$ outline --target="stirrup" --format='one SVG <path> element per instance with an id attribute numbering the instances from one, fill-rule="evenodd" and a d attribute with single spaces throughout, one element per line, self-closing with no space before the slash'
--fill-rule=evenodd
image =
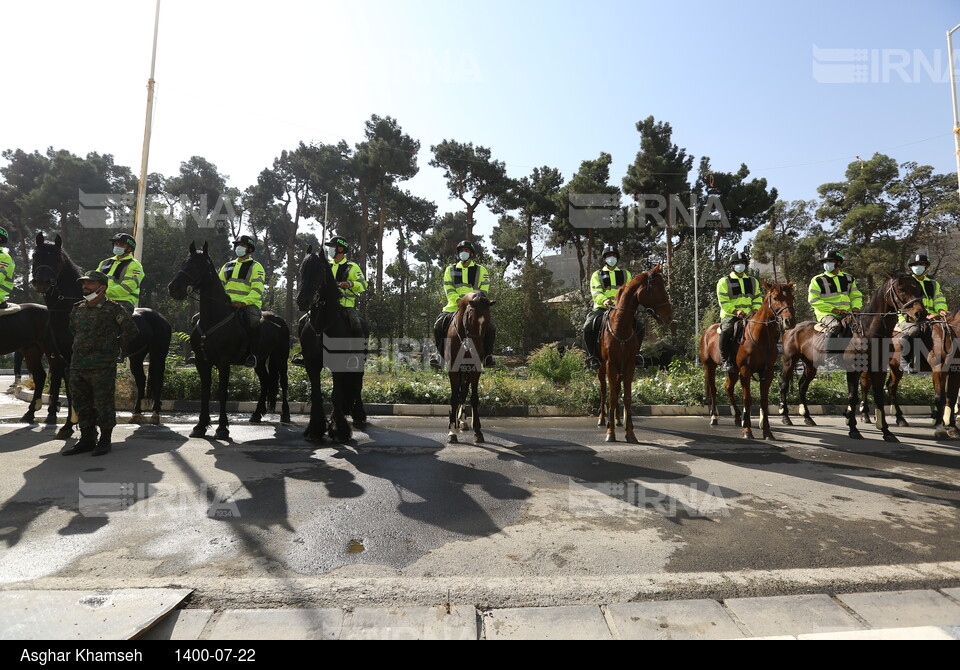
<path id="1" fill-rule="evenodd" d="M 443 368 L 443 363 L 442 358 L 437 355 L 430 356 L 429 363 L 430 367 L 435 369 L 442 370 Z"/>
<path id="2" fill-rule="evenodd" d="M 305 367 L 305 363 L 302 354 L 296 354 L 291 358 L 290 364 L 296 366 Z"/>
<path id="3" fill-rule="evenodd" d="M 591 356 L 587 358 L 586 363 L 587 367 L 592 370 L 598 370 L 601 366 L 600 360 L 595 356 Z"/>
<path id="4" fill-rule="evenodd" d="M 257 358 L 254 354 L 249 354 L 244 361 L 244 367 L 255 368 L 257 365 Z"/>

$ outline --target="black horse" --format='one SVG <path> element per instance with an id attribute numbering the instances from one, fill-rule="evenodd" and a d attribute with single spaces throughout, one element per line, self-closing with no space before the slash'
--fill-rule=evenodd
<path id="1" fill-rule="evenodd" d="M 0 311 L 0 355 L 18 352 L 22 354 L 23 360 L 31 374 L 34 384 L 34 392 L 29 408 L 20 420 L 26 423 L 33 423 L 35 414 L 42 406 L 42 395 L 47 376 L 42 360 L 45 355 L 53 366 L 62 364 L 51 356 L 52 345 L 49 327 L 49 313 L 45 305 L 29 303 L 15 305 L 11 305 L 9 309 Z"/>
<path id="2" fill-rule="evenodd" d="M 58 235 L 53 242 L 45 241 L 43 234 L 39 232 L 32 267 L 32 286 L 42 294 L 50 312 L 50 321 L 56 353 L 60 355 L 68 368 L 72 349 L 72 336 L 69 329 L 69 314 L 74 304 L 83 297 L 78 280 L 82 271 L 72 261 L 62 247 L 62 238 Z M 128 347 L 129 361 L 137 392 L 131 423 L 142 423 L 142 404 L 146 397 L 151 397 L 153 413 L 149 423 L 159 423 L 166 360 L 170 347 L 172 329 L 168 321 L 157 311 L 149 308 L 136 308 L 132 318 L 140 334 Z M 56 371 L 52 369 L 50 395 L 53 400 L 59 392 L 59 383 Z M 47 423 L 56 423 L 56 404 L 51 400 L 51 410 Z M 144 370 L 144 362 L 149 355 L 149 379 Z M 60 437 L 68 438 L 72 430 L 72 423 L 68 417 L 69 430 Z"/>
<path id="3" fill-rule="evenodd" d="M 307 312 L 307 318 L 300 321 L 299 336 L 304 364 L 311 384 L 311 406 L 310 421 L 304 433 L 305 438 L 312 441 L 320 441 L 329 428 L 330 437 L 339 442 L 351 440 L 352 430 L 345 417 L 350 413 L 355 427 L 361 428 L 368 422 L 361 396 L 365 362 L 367 327 L 363 322 L 363 339 L 353 337 L 348 312 L 339 302 L 342 296 L 325 255 L 316 253 L 310 245 L 300 269 L 300 290 L 296 297 L 298 308 Z M 331 370 L 333 385 L 331 396 L 332 413 L 329 426 L 323 409 L 320 377 L 323 366 Z"/>
<path id="4" fill-rule="evenodd" d="M 219 423 L 215 438 L 229 440 L 229 425 L 226 408 L 228 386 L 231 366 L 242 365 L 247 348 L 247 340 L 236 335 L 242 327 L 210 257 L 206 242 L 200 252 L 192 241 L 188 257 L 168 287 L 171 298 L 182 300 L 191 292 L 199 293 L 199 319 L 191 334 L 190 342 L 201 383 L 201 411 L 199 422 L 191 433 L 191 437 L 203 437 L 211 422 L 209 406 L 213 366 L 218 369 L 220 410 Z M 275 411 L 278 391 L 281 395 L 281 423 L 290 423 L 290 413 L 287 395 L 287 366 L 290 344 L 290 330 L 282 318 L 270 312 L 264 312 L 260 327 L 259 350 L 255 352 L 257 363 L 255 370 L 260 382 L 261 390 L 257 406 L 250 419 L 251 423 L 259 423 L 267 410 L 267 401 L 271 412 Z"/>

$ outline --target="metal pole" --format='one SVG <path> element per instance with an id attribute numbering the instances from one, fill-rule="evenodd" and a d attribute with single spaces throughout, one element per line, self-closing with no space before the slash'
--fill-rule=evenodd
<path id="1" fill-rule="evenodd" d="M 322 243 L 324 243 L 327 238 L 327 229 L 328 213 L 328 209 L 329 193 L 325 193 L 324 219 L 323 228 L 323 238 Z"/>
<path id="2" fill-rule="evenodd" d="M 948 56 L 952 99 L 954 124 L 953 131 L 955 143 L 955 156 L 957 164 L 958 182 L 958 194 L 960 194 L 960 119 L 958 119 L 958 107 L 956 87 L 956 80 L 954 72 L 954 61 L 952 45 L 952 33 L 960 28 L 959 24 L 951 30 L 947 32 Z"/>
<path id="3" fill-rule="evenodd" d="M 695 313 L 695 338 L 699 336 L 699 302 L 698 279 L 698 259 L 697 236 L 696 194 L 695 193 L 690 197 L 693 204 L 691 208 L 694 233 L 693 237 L 694 243 L 694 291 Z"/>
<path id="4" fill-rule="evenodd" d="M 150 140 L 151 136 L 155 80 L 154 80 L 160 8 L 160 0 L 156 0 L 155 20 L 150 75 L 147 85 L 148 92 L 140 176 L 138 188 L 136 211 L 136 219 L 134 229 L 134 238 L 136 242 L 134 257 L 138 261 L 142 260 L 146 199 L 146 186 Z"/>

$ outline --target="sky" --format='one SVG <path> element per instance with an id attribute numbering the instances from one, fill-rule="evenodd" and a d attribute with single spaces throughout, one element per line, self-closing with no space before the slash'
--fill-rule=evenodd
<path id="1" fill-rule="evenodd" d="M 640 148 L 635 123 L 651 115 L 672 125 L 674 142 L 696 158 L 709 155 L 714 170 L 736 171 L 742 163 L 778 190 L 781 200 L 816 199 L 819 184 L 842 180 L 848 163 L 877 153 L 956 172 L 946 32 L 960 23 L 960 3 L 936 0 L 914 2 L 815 0 L 800 3 L 632 0 L 583 2 L 533 0 L 436 2 L 432 0 L 270 0 L 161 0 L 156 71 L 157 93 L 148 170 L 172 176 L 191 155 L 206 157 L 243 190 L 283 151 L 303 142 L 362 142 L 365 121 L 373 114 L 394 117 L 406 133 L 420 141 L 419 174 L 401 186 L 436 202 L 441 213 L 462 210 L 462 203 L 450 199 L 441 170 L 430 166 L 431 146 L 449 139 L 488 147 L 513 178 L 528 175 L 535 166 L 556 167 L 568 180 L 582 163 L 606 152 L 613 156 L 612 181 L 617 186 Z M 139 173 L 155 8 L 155 0 L 15 1 L 1 2 L 0 148 L 109 153 Z M 496 215 L 481 209 L 476 232 L 489 236 Z"/>

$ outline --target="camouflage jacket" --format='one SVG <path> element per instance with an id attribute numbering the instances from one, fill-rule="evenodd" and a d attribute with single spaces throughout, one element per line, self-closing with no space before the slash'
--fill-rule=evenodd
<path id="1" fill-rule="evenodd" d="M 116 366 L 120 346 L 126 347 L 138 336 L 138 329 L 122 306 L 111 300 L 103 298 L 92 306 L 84 300 L 75 303 L 70 315 L 70 330 L 74 337 L 71 367 L 79 369 L 107 368 Z"/>

